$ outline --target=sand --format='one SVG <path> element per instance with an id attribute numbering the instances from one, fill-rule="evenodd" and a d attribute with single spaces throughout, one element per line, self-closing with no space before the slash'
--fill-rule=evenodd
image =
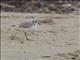
<path id="1" fill-rule="evenodd" d="M 80 41 L 79 36 L 80 31 L 79 33 L 80 28 L 79 25 L 80 15 L 74 14 L 49 14 L 33 13 L 20 13 L 6 12 L 2 12 L 1 15 L 1 60 L 73 60 L 73 59 L 62 57 L 60 57 L 62 56 L 57 54 L 61 54 L 65 55 L 69 53 L 73 53 L 78 50 L 80 50 L 80 44 L 79 46 Z M 46 20 L 49 18 L 51 18 L 51 19 L 54 23 L 50 25 L 50 24 L 46 23 L 48 24 L 42 24 L 40 25 L 35 33 L 36 34 L 33 34 L 29 32 L 28 31 L 28 36 L 30 40 L 25 40 L 25 38 L 24 33 L 19 31 L 15 31 L 15 29 L 13 29 L 12 25 L 14 25 L 27 21 L 32 21 L 34 19 L 38 19 L 39 21 Z M 76 57 L 76 60 L 80 59 L 80 55 L 79 55 L 80 53 L 78 53 L 79 57 L 77 59 Z M 11 38 L 11 35 L 15 35 L 13 36 Z M 10 39 L 13 38 L 13 40 Z M 69 55 L 68 56 L 69 58 Z"/>

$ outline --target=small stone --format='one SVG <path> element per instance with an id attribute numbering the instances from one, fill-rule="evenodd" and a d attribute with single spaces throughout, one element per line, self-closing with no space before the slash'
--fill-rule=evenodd
<path id="1" fill-rule="evenodd" d="M 77 58 L 73 57 L 71 59 L 75 60 Z"/>
<path id="2" fill-rule="evenodd" d="M 10 38 L 11 40 L 15 40 L 16 38 L 16 37 L 12 35 Z"/>
<path id="3" fill-rule="evenodd" d="M 19 43 L 23 44 L 25 42 L 22 41 Z"/>

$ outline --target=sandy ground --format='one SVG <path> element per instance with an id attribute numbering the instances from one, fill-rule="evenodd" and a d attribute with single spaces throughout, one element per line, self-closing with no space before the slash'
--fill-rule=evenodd
<path id="1" fill-rule="evenodd" d="M 1 15 L 2 16 L 1 19 L 1 60 L 73 60 L 75 59 L 73 58 L 71 59 L 72 55 L 68 55 L 69 52 L 70 53 L 75 53 L 75 51 L 78 51 L 79 52 L 78 55 L 79 55 L 78 58 L 74 58 L 77 60 L 79 60 L 80 58 L 80 51 L 79 51 L 80 49 L 79 42 L 80 44 L 79 33 L 79 17 L 80 15 L 72 14 L 67 14 L 69 15 L 63 14 L 65 15 L 57 14 L 48 14 L 32 13 L 33 14 L 28 13 L 24 14 L 26 13 L 10 13 L 2 12 Z M 54 23 L 50 25 L 48 24 L 42 24 L 40 25 L 35 33 L 36 34 L 29 33 L 28 36 L 30 39 L 30 41 L 25 40 L 25 38 L 23 32 L 15 31 L 11 26 L 11 25 L 15 25 L 21 23 L 21 22 L 30 21 L 34 19 L 36 19 L 36 16 L 38 20 L 44 20 L 50 18 L 52 19 Z M 15 32 L 15 35 L 14 40 L 11 40 L 11 34 L 12 36 Z M 66 57 L 62 56 L 64 55 L 67 55 Z M 63 55 L 61 55 L 62 53 Z"/>

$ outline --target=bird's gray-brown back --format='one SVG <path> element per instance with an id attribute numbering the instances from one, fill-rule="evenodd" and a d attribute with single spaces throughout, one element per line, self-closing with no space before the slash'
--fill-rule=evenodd
<path id="1" fill-rule="evenodd" d="M 24 28 L 28 28 L 32 27 L 32 23 L 30 22 L 24 22 L 20 24 L 19 27 Z"/>

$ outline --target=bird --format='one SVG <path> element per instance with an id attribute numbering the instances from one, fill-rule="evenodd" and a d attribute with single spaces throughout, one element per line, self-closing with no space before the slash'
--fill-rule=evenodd
<path id="1" fill-rule="evenodd" d="M 26 40 L 30 40 L 29 39 L 27 36 L 27 32 L 33 32 L 37 30 L 38 25 L 39 25 L 41 24 L 37 21 L 39 20 L 33 20 L 30 22 L 24 22 L 17 25 L 11 25 L 15 28 L 13 29 L 16 29 L 16 31 L 24 32 L 24 33 Z"/>

